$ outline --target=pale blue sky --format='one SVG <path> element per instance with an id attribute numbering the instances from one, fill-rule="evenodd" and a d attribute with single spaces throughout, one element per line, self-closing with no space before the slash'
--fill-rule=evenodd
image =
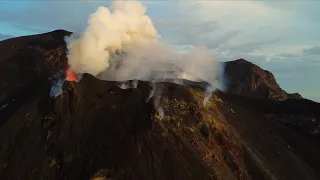
<path id="1" fill-rule="evenodd" d="M 151 17 L 163 40 L 181 47 L 189 47 L 193 45 L 204 45 L 216 52 L 219 60 L 224 61 L 244 58 L 274 73 L 275 77 L 282 88 L 289 92 L 299 92 L 305 97 L 320 102 L 320 10 L 320 1 L 207 1 L 176 1 L 172 0 L 152 1 L 142 1 L 147 7 L 147 14 Z M 91 0 L 74 0 L 70 1 L 54 0 L 44 0 L 40 1 L 34 0 L 11 0 L 0 2 L 0 39 L 5 39 L 11 37 L 45 32 L 57 29 L 64 29 L 75 32 L 81 32 L 85 27 L 88 17 L 101 5 L 108 6 L 111 2 Z"/>

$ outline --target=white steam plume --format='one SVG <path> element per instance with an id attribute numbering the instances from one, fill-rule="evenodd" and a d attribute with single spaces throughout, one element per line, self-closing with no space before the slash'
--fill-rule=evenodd
<path id="1" fill-rule="evenodd" d="M 137 80 L 157 82 L 172 81 L 172 79 L 184 79 L 194 81 L 207 81 L 214 88 L 221 88 L 220 76 L 222 67 L 216 60 L 215 55 L 204 48 L 195 48 L 186 53 L 182 54 L 173 50 L 174 48 L 167 44 L 160 42 L 160 37 L 150 18 L 145 15 L 146 9 L 139 1 L 115 1 L 111 10 L 102 6 L 88 19 L 88 26 L 84 33 L 77 37 L 72 37 L 68 45 L 68 62 L 72 71 L 79 73 L 88 73 L 102 80 L 117 81 Z"/>

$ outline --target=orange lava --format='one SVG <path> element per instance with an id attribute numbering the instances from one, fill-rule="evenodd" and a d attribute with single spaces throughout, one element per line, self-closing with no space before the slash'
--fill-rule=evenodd
<path id="1" fill-rule="evenodd" d="M 65 70 L 65 77 L 67 81 L 76 81 L 77 79 L 77 74 L 70 70 L 70 67 L 69 64 Z"/>

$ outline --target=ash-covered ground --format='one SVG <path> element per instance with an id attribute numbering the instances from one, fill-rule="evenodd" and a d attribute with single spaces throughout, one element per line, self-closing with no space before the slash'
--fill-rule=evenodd
<path id="1" fill-rule="evenodd" d="M 240 90 L 236 84 L 242 87 L 252 87 L 252 84 L 246 82 L 242 84 L 237 80 L 228 92 L 215 91 L 204 107 L 203 100 L 206 95 L 201 85 L 187 87 L 170 83 L 157 83 L 154 95 L 149 99 L 152 88 L 149 82 L 138 81 L 137 89 L 120 89 L 117 82 L 99 80 L 86 73 L 79 82 L 64 82 L 62 94 L 54 98 L 49 96 L 54 75 L 65 67 L 67 61 L 64 38 L 69 32 L 60 30 L 44 34 L 15 38 L 0 42 L 0 79 L 2 83 L 0 90 L 0 179 L 155 179 L 231 179 L 320 179 L 319 154 L 319 104 L 300 98 L 286 98 L 274 99 L 274 93 L 280 92 L 284 98 L 285 94 L 281 91 L 272 91 L 272 96 L 266 95 L 258 88 Z M 270 90 L 270 80 L 261 77 L 258 84 Z M 237 74 L 227 72 L 229 81 L 236 80 Z M 246 92 L 255 91 L 254 95 Z"/>

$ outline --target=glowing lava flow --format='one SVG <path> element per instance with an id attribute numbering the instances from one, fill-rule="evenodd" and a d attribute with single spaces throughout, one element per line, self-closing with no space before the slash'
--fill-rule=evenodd
<path id="1" fill-rule="evenodd" d="M 68 81 L 77 81 L 77 74 L 70 70 L 70 66 L 68 65 L 65 70 L 65 79 Z"/>

